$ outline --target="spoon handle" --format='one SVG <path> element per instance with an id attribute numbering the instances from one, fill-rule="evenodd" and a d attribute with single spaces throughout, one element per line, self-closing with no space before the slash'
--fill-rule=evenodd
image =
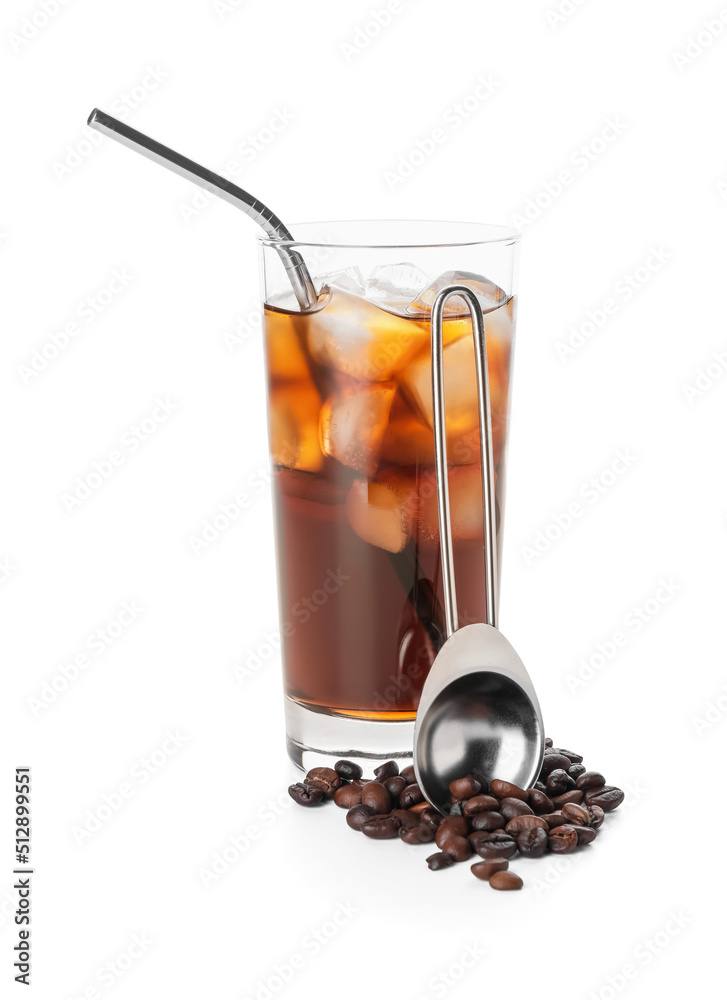
<path id="1" fill-rule="evenodd" d="M 443 375 L 443 320 L 446 301 L 453 295 L 461 296 L 467 302 L 472 320 L 477 374 L 483 502 L 486 609 L 487 623 L 497 629 L 497 568 L 495 486 L 492 440 L 491 410 L 485 327 L 483 313 L 476 295 L 468 286 L 453 284 L 442 289 L 434 300 L 431 317 L 431 333 L 433 420 L 439 525 L 446 634 L 448 639 L 458 628 L 458 619 L 450 512 Z"/>

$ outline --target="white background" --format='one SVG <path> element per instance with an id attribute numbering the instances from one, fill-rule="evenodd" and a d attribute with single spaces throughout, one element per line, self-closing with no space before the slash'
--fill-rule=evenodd
<path id="1" fill-rule="evenodd" d="M 12 980 L 12 768 L 33 766 L 34 995 L 43 998 L 248 998 L 338 996 L 467 997 L 486 990 L 511 997 L 668 997 L 721 988 L 724 797 L 707 804 L 707 791 L 720 788 L 727 730 L 724 646 L 726 354 L 724 307 L 727 156 L 723 132 L 727 30 L 717 6 L 677 0 L 583 0 L 558 20 L 546 2 L 404 1 L 377 35 L 372 3 L 181 0 L 46 0 L 46 6 L 13 0 L 2 8 L 2 368 L 2 570 L 3 672 L 0 814 L 0 980 L 3 997 L 23 991 Z M 240 160 L 236 178 L 288 220 L 392 217 L 524 221 L 501 625 L 532 671 L 550 734 L 628 792 L 593 847 L 555 868 L 548 859 L 516 864 L 528 883 L 522 893 L 496 894 L 461 867 L 429 874 L 421 850 L 355 837 L 336 808 L 303 812 L 284 793 L 297 773 L 285 756 L 279 658 L 268 649 L 277 622 L 269 492 L 256 489 L 268 461 L 254 225 L 222 203 L 191 213 L 192 186 L 105 139 L 91 147 L 84 124 L 91 107 L 124 111 L 128 122 L 216 169 Z M 156 405 L 168 397 L 174 412 L 72 513 L 62 500 Z M 480 77 L 495 88 L 405 180 L 395 173 L 459 103 L 475 104 Z M 254 498 L 245 514 L 198 556 L 188 539 L 241 489 Z M 94 654 L 87 639 L 113 622 L 125 601 L 144 609 L 109 648 Z M 593 504 L 580 492 L 589 479 L 606 475 L 619 448 L 636 459 Z M 618 306 L 565 360 L 557 350 L 609 297 Z M 49 705 L 35 704 L 60 671 L 85 652 L 89 664 Z M 125 781 L 132 795 L 91 835 L 77 833 Z M 116 269 L 132 276 L 100 313 L 87 312 Z M 151 775 L 142 762 L 165 745 L 168 730 L 182 742 Z M 580 501 L 583 514 L 557 536 L 553 518 Z M 649 260 L 653 269 L 633 295 L 617 290 Z M 288 123 L 258 154 L 251 141 L 282 118 Z M 232 862 L 208 885 L 201 875 L 225 849 Z M 621 629 L 629 640 L 608 659 L 597 649 Z M 305 960 L 283 986 L 279 977 L 297 953 Z M 550 540 L 534 558 L 527 551 L 550 524 Z M 658 604 L 662 577 L 679 590 Z M 618 124 L 613 142 L 598 140 L 609 120 Z M 316 951 L 313 932 L 337 929 Z M 626 622 L 649 607 L 639 633 Z M 76 334 L 52 356 L 69 322 Z"/>

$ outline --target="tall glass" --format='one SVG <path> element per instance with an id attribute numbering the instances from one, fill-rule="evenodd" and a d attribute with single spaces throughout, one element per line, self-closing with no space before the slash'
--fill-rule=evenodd
<path id="1" fill-rule="evenodd" d="M 269 430 L 275 509 L 279 596 L 288 750 L 295 763 L 307 769 L 346 756 L 369 767 L 374 760 L 411 757 L 414 720 L 421 689 L 442 640 L 440 553 L 434 463 L 429 312 L 437 290 L 451 283 L 466 283 L 476 290 L 485 315 L 494 440 L 499 551 L 501 555 L 509 392 L 514 328 L 517 232 L 502 227 L 438 222 L 340 222 L 295 226 L 296 243 L 260 238 L 269 396 Z M 444 326 L 444 369 L 450 491 L 460 625 L 486 620 L 477 391 L 471 321 L 463 299 L 448 300 Z M 319 296 L 315 309 L 303 314 L 297 305 L 278 248 L 293 245 L 306 261 Z"/>

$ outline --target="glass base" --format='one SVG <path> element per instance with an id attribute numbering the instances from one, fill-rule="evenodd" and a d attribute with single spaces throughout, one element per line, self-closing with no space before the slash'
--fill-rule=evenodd
<path id="1" fill-rule="evenodd" d="M 403 767 L 412 762 L 414 721 L 375 721 L 344 717 L 313 710 L 286 696 L 285 703 L 287 750 L 292 761 L 305 772 L 316 766 L 332 766 L 338 759 L 347 759 L 359 764 L 363 769 L 365 776 L 372 776 L 373 769 L 385 760 L 394 759 Z"/>

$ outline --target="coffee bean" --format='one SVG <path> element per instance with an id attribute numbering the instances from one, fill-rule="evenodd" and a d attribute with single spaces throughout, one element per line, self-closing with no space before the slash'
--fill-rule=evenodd
<path id="1" fill-rule="evenodd" d="M 473 778 L 467 777 L 463 777 L 450 782 L 449 786 L 449 790 L 452 796 L 456 799 L 468 799 L 479 794 L 481 790 L 481 786 L 479 782 Z"/>
<path id="2" fill-rule="evenodd" d="M 308 785 L 304 783 L 296 783 L 289 786 L 288 791 L 291 798 L 298 804 L 304 806 L 314 806 L 319 804 L 324 798 L 324 793 L 322 789 L 317 787 Z"/>
<path id="3" fill-rule="evenodd" d="M 342 808 L 348 809 L 361 803 L 362 787 L 352 784 L 343 785 L 334 792 L 334 801 L 336 805 Z"/>
<path id="4" fill-rule="evenodd" d="M 574 764 L 569 768 L 568 767 L 567 772 L 577 783 L 577 779 L 586 772 L 586 767 L 582 764 Z"/>
<path id="5" fill-rule="evenodd" d="M 454 858 L 450 855 L 444 852 L 432 854 L 426 859 L 428 867 L 433 871 L 435 871 L 450 867 L 455 864 Z"/>
<path id="6" fill-rule="evenodd" d="M 518 798 L 503 798 L 500 804 L 498 811 L 503 815 L 506 820 L 510 820 L 516 816 L 529 815 L 533 815 L 533 810 L 530 805 Z"/>
<path id="7" fill-rule="evenodd" d="M 464 812 L 465 816 L 474 816 L 475 814 L 491 810 L 497 810 L 499 805 L 498 800 L 491 795 L 480 794 L 467 800 L 464 807 Z"/>
<path id="8" fill-rule="evenodd" d="M 347 813 L 346 820 L 348 825 L 355 830 L 360 831 L 362 827 L 372 816 L 376 815 L 376 810 L 363 804 L 359 804 L 351 808 Z"/>
<path id="9" fill-rule="evenodd" d="M 551 830 L 548 839 L 548 847 L 552 852 L 561 854 L 570 853 L 578 846 L 578 837 L 576 828 L 570 825 L 562 825 Z"/>
<path id="10" fill-rule="evenodd" d="M 571 802 L 571 803 L 582 804 L 584 797 L 584 791 L 577 789 L 572 789 L 560 795 L 553 797 L 552 801 L 556 809 L 561 809 L 565 804 Z"/>
<path id="11" fill-rule="evenodd" d="M 398 836 L 398 831 L 401 825 L 398 819 L 389 813 L 371 816 L 361 827 L 363 834 L 373 839 L 390 839 Z"/>
<path id="12" fill-rule="evenodd" d="M 453 816 L 458 816 L 460 817 L 464 815 L 464 801 L 460 800 L 455 800 L 449 804 L 448 809 L 448 815 Z"/>
<path id="13" fill-rule="evenodd" d="M 508 798 L 515 798 L 527 802 L 529 792 L 510 782 L 495 779 L 490 784 L 490 793 L 501 799 Z"/>
<path id="14" fill-rule="evenodd" d="M 585 805 L 584 807 L 588 813 L 589 819 L 589 824 L 592 828 L 597 829 L 601 826 L 604 820 L 605 816 L 604 810 L 599 805 Z"/>
<path id="15" fill-rule="evenodd" d="M 436 831 L 444 820 L 444 818 L 441 813 L 429 806 L 419 813 L 420 821 L 424 824 L 431 827 Z"/>
<path id="16" fill-rule="evenodd" d="M 488 839 L 487 834 L 489 832 L 495 832 L 493 831 L 474 831 L 469 834 L 467 838 L 472 845 L 474 851 L 476 851 L 477 844 Z M 496 831 L 504 833 L 504 829 Z"/>
<path id="17" fill-rule="evenodd" d="M 334 769 L 341 778 L 348 780 L 360 779 L 363 773 L 362 768 L 357 764 L 348 760 L 340 760 L 334 765 Z"/>
<path id="18" fill-rule="evenodd" d="M 417 779 L 413 765 L 409 765 L 400 771 L 400 775 L 405 781 L 407 785 L 416 783 Z"/>
<path id="19" fill-rule="evenodd" d="M 547 794 L 534 787 L 529 790 L 529 803 L 534 812 L 538 814 L 548 813 L 553 811 L 553 803 Z"/>
<path id="20" fill-rule="evenodd" d="M 539 828 L 547 832 L 549 829 L 547 822 L 541 817 L 530 815 L 522 815 L 515 817 L 508 822 L 505 827 L 506 833 L 516 837 L 520 832 L 529 829 Z"/>
<path id="21" fill-rule="evenodd" d="M 568 775 L 566 770 L 562 769 L 555 769 L 549 775 L 546 781 L 546 790 L 548 795 L 552 797 L 565 793 L 575 787 L 575 780 Z"/>
<path id="22" fill-rule="evenodd" d="M 402 808 L 409 809 L 413 806 L 418 804 L 424 801 L 422 792 L 418 784 L 414 783 L 405 786 L 399 797 L 399 802 Z"/>
<path id="23" fill-rule="evenodd" d="M 534 783 L 533 788 L 545 794 L 546 794 L 546 789 L 545 782 L 539 779 Z"/>
<path id="24" fill-rule="evenodd" d="M 587 790 L 585 794 L 585 802 L 589 805 L 594 806 L 598 806 L 605 812 L 610 812 L 617 808 L 623 801 L 625 796 L 623 790 L 615 786 L 606 785 L 600 788 L 592 788 Z"/>
<path id="25" fill-rule="evenodd" d="M 469 772 L 465 777 L 475 780 L 480 784 L 480 793 L 486 794 L 489 790 L 489 782 L 485 776 L 477 772 Z"/>
<path id="26" fill-rule="evenodd" d="M 565 749 L 559 748 L 559 753 L 564 756 L 568 758 L 572 765 L 581 764 L 583 760 L 582 756 Z"/>
<path id="27" fill-rule="evenodd" d="M 305 784 L 321 789 L 327 799 L 333 799 L 336 790 L 343 784 L 342 779 L 333 768 L 325 767 L 316 767 L 308 772 L 305 779 Z"/>
<path id="28" fill-rule="evenodd" d="M 596 771 L 585 771 L 576 779 L 576 787 L 580 789 L 586 789 L 605 786 L 605 779 L 602 774 Z"/>
<path id="29" fill-rule="evenodd" d="M 408 828 L 402 825 L 398 831 L 398 835 L 401 840 L 406 843 L 412 845 L 422 844 L 431 842 L 434 838 L 435 832 L 434 828 L 425 824 L 419 824 Z"/>
<path id="30" fill-rule="evenodd" d="M 505 817 L 499 812 L 495 811 L 480 812 L 471 817 L 471 826 L 474 831 L 492 831 L 498 829 L 504 828 L 506 821 Z"/>
<path id="31" fill-rule="evenodd" d="M 580 805 L 573 803 L 566 803 L 562 808 L 562 812 L 568 823 L 572 825 L 583 826 L 589 826 L 590 818 L 587 810 Z"/>
<path id="32" fill-rule="evenodd" d="M 394 776 L 399 774 L 399 769 L 397 764 L 394 760 L 389 760 L 374 769 L 374 774 L 376 779 L 382 782 L 387 778 Z"/>
<path id="33" fill-rule="evenodd" d="M 362 789 L 362 793 L 361 802 L 365 805 L 369 806 L 377 813 L 385 813 L 389 811 L 392 805 L 391 796 L 388 790 L 381 782 L 375 780 L 367 783 Z"/>
<path id="34" fill-rule="evenodd" d="M 432 807 L 428 802 L 423 800 L 415 805 L 409 807 L 412 812 L 417 813 L 421 813 Z"/>
<path id="35" fill-rule="evenodd" d="M 507 859 L 493 859 L 489 861 L 481 861 L 473 864 L 470 869 L 477 879 L 488 881 L 495 872 L 504 871 L 508 869 L 509 863 Z"/>
<path id="36" fill-rule="evenodd" d="M 446 840 L 442 849 L 446 853 L 450 854 L 457 862 L 462 862 L 468 859 L 472 853 L 472 846 L 468 840 L 464 837 L 455 835 Z"/>
<path id="37" fill-rule="evenodd" d="M 435 840 L 437 846 L 443 849 L 444 844 L 449 837 L 454 836 L 466 836 L 470 831 L 468 822 L 464 817 L 454 816 L 449 816 L 443 820 L 437 829 Z"/>
<path id="38" fill-rule="evenodd" d="M 541 769 L 540 776 L 542 780 L 545 780 L 549 774 L 556 770 L 563 769 L 567 770 L 572 763 L 567 757 L 557 752 L 552 754 L 546 754 Z"/>
<path id="39" fill-rule="evenodd" d="M 520 890 L 523 886 L 523 880 L 513 872 L 509 871 L 497 871 L 490 877 L 489 884 L 492 888 L 501 891 L 509 891 Z"/>
<path id="40" fill-rule="evenodd" d="M 476 853 L 481 857 L 487 860 L 495 858 L 511 858 L 517 851 L 517 845 L 514 839 L 509 835 L 505 833 L 491 833 L 487 835 L 487 839 L 478 840 L 475 846 Z"/>
<path id="41" fill-rule="evenodd" d="M 546 851 L 548 846 L 549 838 L 548 832 L 540 827 L 529 827 L 519 832 L 516 839 L 518 849 L 523 857 L 537 858 L 542 856 Z"/>
<path id="42" fill-rule="evenodd" d="M 578 846 L 584 846 L 596 839 L 597 833 L 596 829 L 590 826 L 577 826 L 576 829 L 578 840 Z"/>
<path id="43" fill-rule="evenodd" d="M 553 740 L 550 738 L 546 737 L 544 743 L 545 741 L 545 747 L 548 748 L 552 748 L 553 744 Z"/>
<path id="44" fill-rule="evenodd" d="M 406 786 L 405 781 L 401 776 L 397 775 L 385 779 L 382 783 L 386 788 L 391 796 L 394 803 L 398 803 L 400 794 Z"/>
<path id="45" fill-rule="evenodd" d="M 390 815 L 398 820 L 401 827 L 408 829 L 422 825 L 420 817 L 409 810 L 401 808 L 391 810 Z"/>

